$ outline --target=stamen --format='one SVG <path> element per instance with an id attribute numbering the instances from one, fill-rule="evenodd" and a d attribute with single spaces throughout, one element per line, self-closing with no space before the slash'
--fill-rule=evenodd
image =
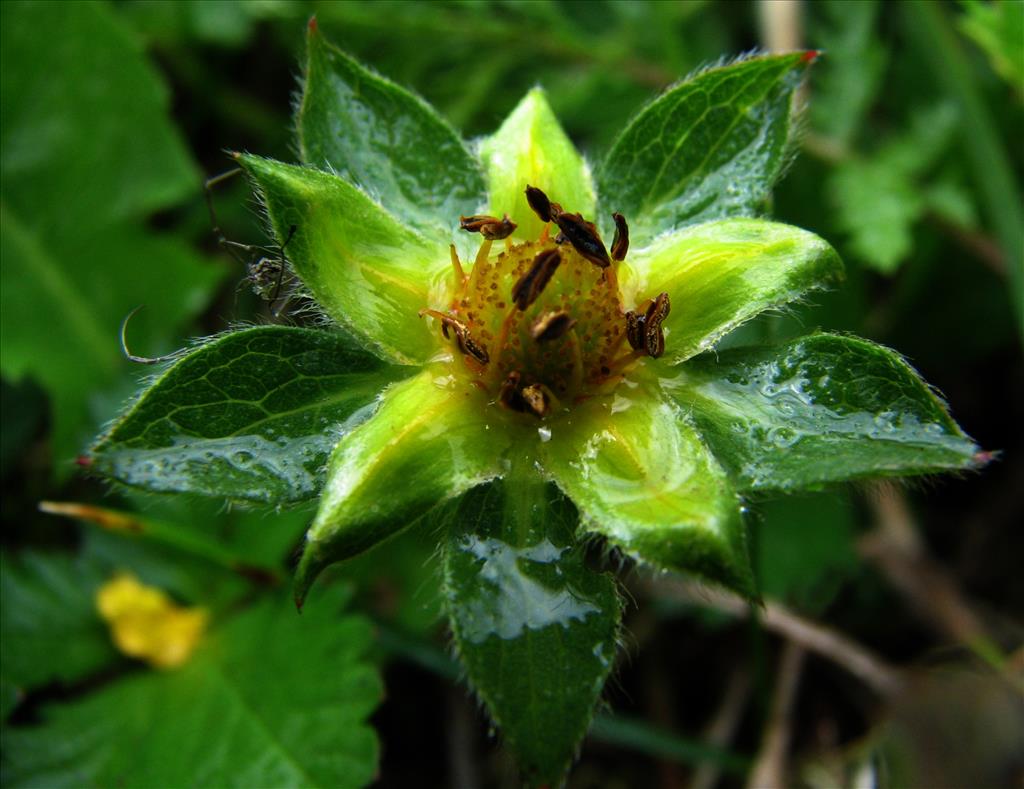
<path id="1" fill-rule="evenodd" d="M 543 417 L 551 411 L 554 400 L 554 396 L 547 387 L 542 384 L 532 384 L 521 389 L 521 396 L 527 407 L 530 410 L 538 417 Z"/>
<path id="2" fill-rule="evenodd" d="M 530 335 L 536 342 L 548 342 L 562 337 L 577 323 L 566 310 L 558 310 L 545 313 L 536 319 L 530 327 Z"/>
<path id="3" fill-rule="evenodd" d="M 450 328 L 454 334 L 457 346 L 462 354 L 471 357 L 480 363 L 486 365 L 489 361 L 489 355 L 485 347 L 476 342 L 470 335 L 469 328 L 455 317 L 432 309 L 424 309 L 419 311 L 419 316 L 429 315 L 438 319 L 441 323 L 442 334 L 448 340 Z"/>
<path id="4" fill-rule="evenodd" d="M 652 358 L 659 358 L 664 352 L 664 336 L 660 325 L 668 315 L 671 307 L 668 293 L 662 292 L 648 308 L 645 316 L 644 337 L 644 348 Z"/>
<path id="5" fill-rule="evenodd" d="M 593 223 L 586 221 L 580 213 L 572 214 L 561 212 L 557 214 L 552 211 L 552 219 L 559 227 L 563 235 L 583 257 L 601 268 L 607 268 L 611 262 L 606 249 Z"/>
<path id="6" fill-rule="evenodd" d="M 561 262 L 561 255 L 557 249 L 549 249 L 541 252 L 536 256 L 530 268 L 514 285 L 511 292 L 512 299 L 519 310 L 524 311 L 538 298 Z"/>
<path id="7" fill-rule="evenodd" d="M 532 210 L 538 215 L 542 222 L 548 223 L 552 221 L 552 217 L 551 202 L 545 193 L 538 188 L 528 185 L 525 191 L 527 201 Z"/>
<path id="8" fill-rule="evenodd" d="M 504 239 L 511 235 L 517 227 L 516 223 L 512 222 L 506 213 L 502 219 L 486 215 L 460 216 L 460 228 L 468 232 L 479 232 L 488 240 L 497 240 Z"/>
<path id="9" fill-rule="evenodd" d="M 456 281 L 456 287 L 462 287 L 466 281 L 467 277 L 463 269 L 454 244 L 450 244 L 450 252 L 451 262 L 455 273 Z"/>
<path id="10" fill-rule="evenodd" d="M 619 261 L 624 260 L 627 254 L 629 245 L 629 232 L 626 220 L 622 214 L 615 212 L 612 215 L 616 228 L 612 243 L 611 256 L 614 260 Z"/>

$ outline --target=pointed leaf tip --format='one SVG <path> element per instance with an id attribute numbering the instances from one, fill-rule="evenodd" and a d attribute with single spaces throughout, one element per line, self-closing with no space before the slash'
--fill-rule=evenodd
<path id="1" fill-rule="evenodd" d="M 318 22 L 315 14 L 310 17 L 308 24 L 308 33 L 311 35 L 318 33 Z"/>

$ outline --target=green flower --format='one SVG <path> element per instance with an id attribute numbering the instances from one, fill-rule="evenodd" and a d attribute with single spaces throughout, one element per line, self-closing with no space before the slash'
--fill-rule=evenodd
<path id="1" fill-rule="evenodd" d="M 592 179 L 590 168 L 568 140 L 539 89 L 530 92 L 494 135 L 471 148 L 423 102 L 359 65 L 324 40 L 312 24 L 305 85 L 296 123 L 302 166 L 239 154 L 306 294 L 344 332 L 263 326 L 221 335 L 187 354 L 150 387 L 92 451 L 92 468 L 128 485 L 283 505 L 320 497 L 295 580 L 299 603 L 324 567 L 358 554 L 409 526 L 443 525 L 445 590 L 456 646 L 472 681 L 532 782 L 558 782 L 587 726 L 614 657 L 621 608 L 613 579 L 585 563 L 580 542 L 590 533 L 646 564 L 691 573 L 756 598 L 743 527 L 743 499 L 765 492 L 814 488 L 846 479 L 970 468 L 978 452 L 930 390 L 897 354 L 860 339 L 820 333 L 776 346 L 713 352 L 718 340 L 748 319 L 837 281 L 842 266 L 833 248 L 812 233 L 755 217 L 789 155 L 792 95 L 813 56 L 800 54 L 753 58 L 703 73 L 665 93 L 630 122 Z"/>

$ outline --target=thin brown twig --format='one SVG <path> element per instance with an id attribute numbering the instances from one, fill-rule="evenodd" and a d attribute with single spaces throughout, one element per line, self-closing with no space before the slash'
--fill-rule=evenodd
<path id="1" fill-rule="evenodd" d="M 761 749 L 750 772 L 747 785 L 748 789 L 784 789 L 788 786 L 787 777 L 788 754 L 792 728 L 792 712 L 806 653 L 804 648 L 794 641 L 788 641 L 783 649 L 773 697 L 771 714 L 765 728 Z"/>
<path id="2" fill-rule="evenodd" d="M 854 675 L 882 696 L 891 696 L 901 688 L 902 682 L 900 671 L 862 645 L 836 630 L 798 615 L 779 603 L 766 600 L 761 613 L 761 622 L 764 628 L 799 644 L 809 651 L 824 657 Z M 733 616 L 742 617 L 749 615 L 750 604 L 736 595 L 716 589 L 708 588 L 677 578 L 651 580 L 650 592 L 654 595 L 691 604 L 704 605 Z"/>
<path id="3" fill-rule="evenodd" d="M 722 695 L 722 699 L 714 715 L 704 731 L 703 740 L 709 744 L 725 749 L 730 745 L 743 716 L 750 695 L 751 679 L 749 671 L 743 666 L 734 670 Z M 697 770 L 690 785 L 690 789 L 713 789 L 721 774 L 720 766 L 716 763 L 709 761 L 701 765 Z"/>

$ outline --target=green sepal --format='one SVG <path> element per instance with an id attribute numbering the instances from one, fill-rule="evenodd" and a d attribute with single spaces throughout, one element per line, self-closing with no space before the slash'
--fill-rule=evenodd
<path id="1" fill-rule="evenodd" d="M 590 569 L 584 561 L 584 551 L 576 537 L 577 514 L 570 501 L 540 479 L 515 476 L 469 490 L 448 512 L 449 527 L 444 552 L 445 597 L 457 651 L 471 683 L 518 763 L 526 784 L 560 786 L 578 744 L 586 732 L 615 656 L 621 609 L 613 576 Z"/>
<path id="2" fill-rule="evenodd" d="M 324 39 L 313 20 L 308 29 L 308 57 L 303 93 L 296 120 L 300 151 L 304 162 L 337 173 L 379 199 L 388 211 L 430 233 L 440 232 L 447 239 L 458 226 L 460 214 L 475 214 L 485 200 L 484 179 L 479 164 L 456 131 L 421 98 L 366 68 Z"/>
<path id="3" fill-rule="evenodd" d="M 519 225 L 513 237 L 524 239 L 537 238 L 544 224 L 530 208 L 525 198 L 525 187 L 531 185 L 543 190 L 553 202 L 560 203 L 565 211 L 582 213 L 586 219 L 594 219 L 595 192 L 589 167 L 562 129 L 541 88 L 533 88 L 523 99 L 503 123 L 496 133 L 482 142 L 480 150 L 488 178 L 490 212 L 498 217 L 506 213 Z"/>
<path id="4" fill-rule="evenodd" d="M 159 492 L 188 492 L 234 499 L 280 504 L 312 499 L 323 483 L 323 467 L 337 440 L 337 432 L 362 420 L 382 388 L 409 369 L 385 364 L 371 354 L 352 348 L 350 341 L 333 332 L 267 325 L 217 336 L 187 353 L 156 380 L 98 442 L 88 456 L 90 470 L 136 488 Z"/>
<path id="5" fill-rule="evenodd" d="M 238 162 L 250 176 L 261 195 L 278 241 L 283 243 L 295 226 L 285 253 L 293 269 L 323 311 L 384 359 L 404 364 L 421 364 L 436 352 L 437 341 L 417 312 L 431 304 L 430 285 L 434 275 L 450 266 L 448 246 L 425 237 L 399 221 L 354 184 L 332 174 L 249 155 L 237 155 Z"/>
<path id="6" fill-rule="evenodd" d="M 738 498 L 721 466 L 708 450 L 683 410 L 662 392 L 657 383 L 639 371 L 612 396 L 594 398 L 576 407 L 571 418 L 551 427 L 551 439 L 541 445 L 543 467 L 579 509 L 585 528 L 603 535 L 631 555 L 656 566 L 691 573 L 752 598 L 756 595 Z"/>
<path id="7" fill-rule="evenodd" d="M 669 90 L 641 111 L 622 132 L 599 169 L 597 179 L 602 211 L 619 211 L 629 219 L 633 239 L 641 245 L 660 233 L 684 225 L 725 217 L 755 215 L 788 162 L 793 117 L 793 95 L 813 57 L 813 52 L 754 57 L 701 72 Z"/>
<path id="8" fill-rule="evenodd" d="M 662 384 L 683 409 L 691 414 L 715 453 L 741 491 L 809 489 L 833 482 L 871 477 L 922 474 L 969 469 L 982 465 L 986 458 L 950 417 L 940 399 L 902 358 L 890 350 L 858 338 L 818 333 L 775 347 L 731 350 L 692 359 Z"/>
<path id="9" fill-rule="evenodd" d="M 639 305 L 665 291 L 671 297 L 671 312 L 663 324 L 665 335 L 665 357 L 675 364 L 712 347 L 723 335 L 763 311 L 792 302 L 811 290 L 823 288 L 839 280 L 843 272 L 842 262 L 833 248 L 818 236 L 795 227 L 759 219 L 727 219 L 684 228 L 665 235 L 631 256 L 631 266 L 622 268 L 621 281 L 626 303 Z"/>
<path id="10" fill-rule="evenodd" d="M 404 529 L 440 503 L 500 474 L 508 436 L 500 429 L 491 430 L 488 420 L 495 421 L 492 411 L 479 391 L 454 382 L 448 372 L 428 369 L 389 388 L 381 398 L 379 408 L 372 418 L 343 437 L 333 452 L 327 468 L 327 477 L 317 514 L 307 536 L 294 582 L 296 602 L 301 605 L 310 586 L 325 566 L 357 555 Z"/>

